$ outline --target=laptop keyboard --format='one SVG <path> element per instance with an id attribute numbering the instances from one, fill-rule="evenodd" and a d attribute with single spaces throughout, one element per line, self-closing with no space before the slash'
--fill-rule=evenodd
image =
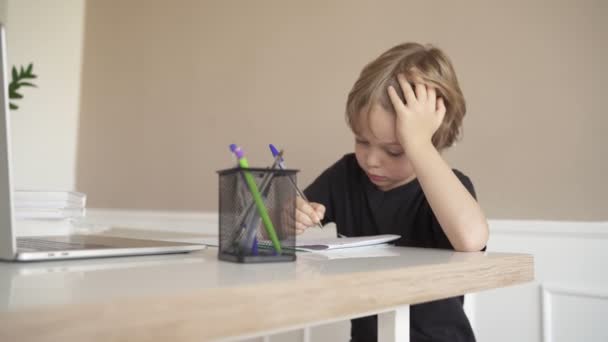
<path id="1" fill-rule="evenodd" d="M 50 251 L 73 250 L 91 249 L 112 248 L 112 246 L 108 246 L 88 243 L 73 242 L 55 241 L 42 239 L 38 238 L 28 237 L 18 237 L 17 240 L 17 245 L 18 249 L 30 251 Z"/>

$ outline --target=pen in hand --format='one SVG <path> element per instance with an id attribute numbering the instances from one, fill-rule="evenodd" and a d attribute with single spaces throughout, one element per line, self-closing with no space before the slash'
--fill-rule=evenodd
<path id="1" fill-rule="evenodd" d="M 269 147 L 274 158 L 280 158 L 277 160 L 279 160 L 278 164 L 280 169 L 285 169 L 285 165 L 281 153 L 282 155 L 283 149 L 279 152 L 277 148 L 272 144 L 269 144 Z M 288 177 L 297 194 L 309 204 L 310 204 L 310 202 L 302 190 L 298 187 L 296 183 L 293 179 L 292 177 Z M 316 225 L 320 228 L 323 229 L 323 225 L 322 225 L 320 220 L 319 219 Z"/>

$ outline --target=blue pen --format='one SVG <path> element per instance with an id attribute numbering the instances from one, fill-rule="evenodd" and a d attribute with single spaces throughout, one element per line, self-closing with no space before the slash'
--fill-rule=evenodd
<path id="1" fill-rule="evenodd" d="M 273 156 L 273 158 L 277 158 L 275 157 L 279 156 L 279 152 L 277 148 L 272 144 L 269 144 L 269 147 Z M 282 156 L 278 159 L 278 164 L 281 169 L 285 169 L 285 165 Z"/>
<path id="2" fill-rule="evenodd" d="M 284 159 L 283 158 L 279 151 L 273 144 L 269 144 L 269 147 L 274 158 L 278 158 L 278 164 L 281 169 L 285 169 Z M 295 189 L 298 195 L 303 198 L 306 202 L 310 203 L 303 191 L 300 190 L 296 183 L 291 176 L 288 176 L 288 178 Z M 323 225 L 319 222 L 318 221 L 317 226 L 322 229 Z"/>

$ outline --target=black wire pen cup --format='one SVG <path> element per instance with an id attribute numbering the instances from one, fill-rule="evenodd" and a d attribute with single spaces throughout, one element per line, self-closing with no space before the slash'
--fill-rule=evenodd
<path id="1" fill-rule="evenodd" d="M 237 167 L 218 171 L 219 179 L 219 245 L 218 258 L 222 260 L 243 263 L 278 262 L 295 261 L 296 257 L 294 248 L 296 236 L 295 217 L 296 200 L 297 192 L 291 181 L 296 181 L 297 170 L 261 168 L 251 168 L 245 169 Z M 251 184 L 246 181 L 247 176 L 253 179 L 256 189 L 251 189 Z M 258 191 L 262 202 L 256 202 L 253 191 Z"/>

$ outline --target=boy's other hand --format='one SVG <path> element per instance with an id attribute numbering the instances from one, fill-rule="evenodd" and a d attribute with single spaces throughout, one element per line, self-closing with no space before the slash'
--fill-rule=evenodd
<path id="1" fill-rule="evenodd" d="M 300 234 L 304 232 L 309 227 L 317 225 L 317 223 L 320 223 L 323 218 L 326 209 L 322 204 L 313 202 L 307 202 L 300 197 L 296 197 L 296 234 Z"/>
<path id="2" fill-rule="evenodd" d="M 396 133 L 400 143 L 405 150 L 411 149 L 422 144 L 432 143 L 432 139 L 433 135 L 441 125 L 446 112 L 446 108 L 442 97 L 437 97 L 435 88 L 416 82 L 414 90 L 403 74 L 399 74 L 397 78 L 402 89 L 406 103 L 403 103 L 392 86 L 388 88 L 388 93 L 396 113 Z"/>

